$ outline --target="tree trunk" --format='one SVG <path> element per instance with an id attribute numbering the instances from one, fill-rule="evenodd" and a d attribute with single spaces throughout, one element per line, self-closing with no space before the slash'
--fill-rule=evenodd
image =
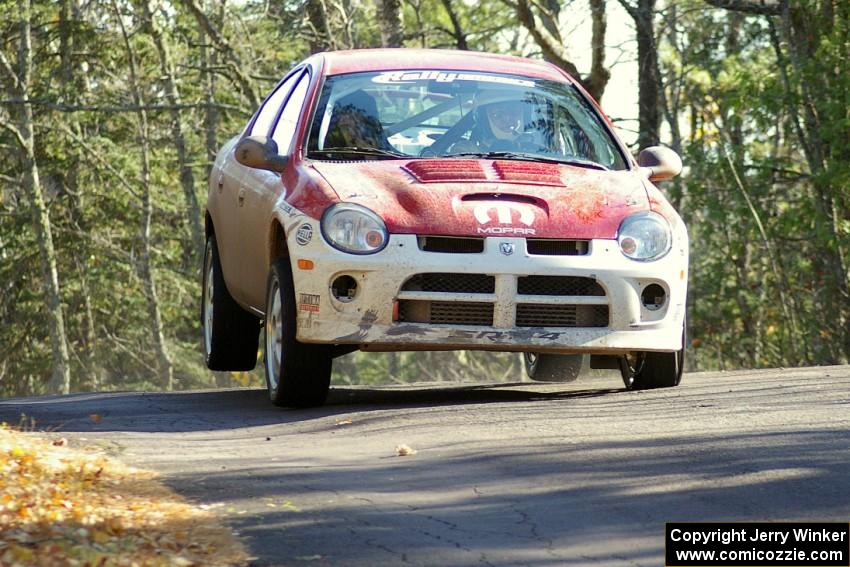
<path id="1" fill-rule="evenodd" d="M 658 73 L 658 54 L 655 40 L 654 19 L 655 0 L 638 0 L 637 5 L 633 6 L 626 0 L 620 0 L 632 18 L 635 24 L 638 49 L 639 121 L 639 128 L 638 145 L 640 149 L 659 144 L 660 138 L 659 133 L 660 123 L 660 77 Z"/>
<path id="2" fill-rule="evenodd" d="M 215 104 L 217 84 L 215 72 L 211 70 L 218 66 L 218 54 L 216 50 L 209 47 L 207 43 L 208 38 L 203 26 L 199 25 L 201 65 L 202 69 L 202 78 L 204 85 L 204 94 L 206 106 L 204 117 L 204 135 L 206 154 L 205 179 L 209 179 L 219 147 L 218 136 L 219 111 Z M 215 20 L 213 25 L 220 28 L 224 20 L 225 12 L 224 1 L 217 2 L 218 13 L 214 16 Z"/>
<path id="3" fill-rule="evenodd" d="M 847 102 L 817 89 L 825 77 L 817 77 L 816 83 L 811 80 L 811 71 L 806 72 L 805 63 L 817 57 L 821 36 L 830 35 L 833 15 L 830 2 L 824 2 L 819 12 L 816 6 L 796 5 L 792 8 L 788 0 L 783 0 L 781 8 L 781 19 L 784 33 L 789 49 L 794 85 L 801 102 L 803 112 L 801 138 L 812 175 L 815 209 L 819 218 L 819 226 L 827 228 L 817 241 L 819 252 L 813 259 L 823 280 L 823 293 L 819 304 L 828 333 L 836 337 L 839 348 L 833 351 L 833 362 L 845 363 L 850 359 L 850 285 L 842 234 L 839 228 L 840 219 L 836 206 L 836 196 L 841 190 L 833 186 L 834 177 L 825 174 L 829 167 L 832 149 L 821 125 L 819 108 L 838 102 Z M 829 109 L 824 109 L 823 116 L 830 116 Z"/>
<path id="4" fill-rule="evenodd" d="M 591 40 L 592 60 L 590 73 L 584 80 L 588 90 L 597 101 L 601 100 L 610 77 L 610 72 L 605 65 L 605 44 L 607 24 L 605 0 L 590 0 L 592 23 L 592 33 Z"/>
<path id="5" fill-rule="evenodd" d="M 115 0 L 113 6 L 123 37 L 129 65 L 129 84 L 134 104 L 138 107 L 137 111 L 141 173 L 140 181 L 142 212 L 140 231 L 142 247 L 137 267 L 144 289 L 149 319 L 149 329 L 156 354 L 158 372 L 162 387 L 169 391 L 173 389 L 173 367 L 165 340 L 157 290 L 152 262 L 151 230 L 153 210 L 150 174 L 150 139 L 148 122 L 138 78 L 135 54 Z"/>
<path id="6" fill-rule="evenodd" d="M 50 392 L 65 394 L 70 393 L 70 366 L 64 317 L 62 308 L 57 265 L 50 219 L 43 193 L 35 151 L 34 118 L 30 95 L 32 70 L 31 21 L 31 0 L 18 0 L 20 34 L 18 56 L 19 69 L 16 73 L 3 55 L 2 64 L 7 76 L 12 101 L 11 110 L 18 126 L 3 125 L 15 135 L 21 150 L 23 166 L 23 186 L 28 199 L 39 252 L 42 274 L 42 288 L 47 311 L 48 332 L 50 337 L 53 369 L 48 386 Z"/>
<path id="7" fill-rule="evenodd" d="M 171 125 L 171 135 L 177 155 L 178 168 L 186 207 L 186 215 L 190 231 L 192 247 L 190 257 L 194 266 L 199 266 L 205 245 L 200 209 L 195 189 L 195 182 L 187 151 L 187 146 L 183 131 L 183 122 L 179 108 L 180 98 L 176 83 L 173 67 L 167 45 L 163 39 L 162 33 L 156 25 L 152 11 L 150 0 L 142 0 L 142 10 L 147 31 L 153 40 L 157 50 L 167 100 L 172 107 L 170 111 Z"/>
<path id="8" fill-rule="evenodd" d="M 334 42 L 328 26 L 327 11 L 323 0 L 307 0 L 305 6 L 307 18 L 309 42 L 310 53 L 313 54 L 334 49 Z"/>
<path id="9" fill-rule="evenodd" d="M 94 391 L 100 388 L 102 371 L 98 355 L 96 326 L 88 282 L 90 247 L 86 242 L 73 247 L 70 252 L 80 283 L 83 305 L 83 324 L 81 345 L 84 347 L 81 356 L 85 375 L 81 380 L 87 389 Z M 63 102 L 72 106 L 77 104 L 86 86 L 75 66 L 76 38 L 74 26 L 81 16 L 77 0 L 62 0 L 59 29 L 60 41 L 60 59 L 61 97 Z M 83 191 L 79 188 L 80 164 L 80 153 L 70 153 L 71 162 L 67 166 L 63 179 L 64 192 L 68 195 L 71 220 L 75 229 L 82 233 L 88 233 L 91 229 L 86 220 Z M 79 138 L 85 138 L 76 114 L 68 113 L 63 116 L 69 129 Z"/>
<path id="10" fill-rule="evenodd" d="M 402 47 L 404 37 L 403 24 L 400 0 L 375 0 L 377 18 L 381 35 L 381 47 L 395 48 Z"/>

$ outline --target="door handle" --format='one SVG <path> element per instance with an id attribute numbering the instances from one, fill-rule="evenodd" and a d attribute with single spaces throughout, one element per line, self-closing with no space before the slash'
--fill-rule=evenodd
<path id="1" fill-rule="evenodd" d="M 240 189 L 237 196 L 238 204 L 240 207 L 244 205 L 245 197 L 245 188 L 240 188 Z"/>

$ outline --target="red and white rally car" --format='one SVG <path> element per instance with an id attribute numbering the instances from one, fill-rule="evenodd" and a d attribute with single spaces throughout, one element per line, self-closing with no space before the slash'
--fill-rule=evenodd
<path id="1" fill-rule="evenodd" d="M 202 320 L 206 364 L 214 370 L 245 370 L 255 367 L 260 329 L 264 327 L 265 367 L 270 398 L 279 405 L 319 405 L 327 398 L 333 357 L 358 349 L 366 351 L 467 349 L 524 352 L 530 376 L 548 381 L 569 378 L 577 355 L 591 354 L 594 367 L 619 367 L 629 389 L 676 386 L 681 378 L 688 263 L 688 236 L 683 222 L 652 182 L 678 175 L 682 163 L 674 152 L 661 147 L 645 149 L 636 162 L 595 103 L 570 76 L 551 64 L 507 56 L 455 51 L 409 50 L 364 50 L 316 54 L 295 67 L 271 92 L 240 135 L 228 141 L 218 154 L 210 181 L 206 218 L 207 245 L 203 275 Z"/>

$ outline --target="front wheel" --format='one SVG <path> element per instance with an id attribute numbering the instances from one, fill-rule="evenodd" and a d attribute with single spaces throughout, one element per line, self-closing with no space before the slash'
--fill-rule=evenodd
<path id="1" fill-rule="evenodd" d="M 639 390 L 674 387 L 680 383 L 684 365 L 684 347 L 680 350 L 673 352 L 637 352 L 621 358 L 620 364 L 621 374 L 626 388 L 630 390 Z"/>
<path id="2" fill-rule="evenodd" d="M 546 382 L 568 382 L 576 380 L 581 370 L 584 355 L 579 354 L 561 355 L 546 353 L 526 353 L 522 355 L 527 376 L 532 380 Z"/>
<path id="3" fill-rule="evenodd" d="M 267 387 L 271 401 L 278 406 L 310 407 L 323 404 L 328 394 L 332 368 L 332 351 L 329 346 L 300 343 L 296 340 L 296 312 L 294 288 L 290 267 L 286 259 L 277 259 L 271 267 L 267 286 L 265 334 L 265 366 Z"/>

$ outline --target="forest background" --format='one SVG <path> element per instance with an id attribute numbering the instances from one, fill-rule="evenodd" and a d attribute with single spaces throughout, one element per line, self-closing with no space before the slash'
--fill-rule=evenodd
<path id="1" fill-rule="evenodd" d="M 204 242 L 202 219 L 208 173 L 217 148 L 243 126 L 265 94 L 298 60 L 317 51 L 382 46 L 426 47 L 510 53 L 550 61 L 576 76 L 610 113 L 635 150 L 661 142 L 683 155 L 685 173 L 662 187 L 689 225 L 691 243 L 688 366 L 693 370 L 848 363 L 850 347 L 850 2 L 843 0 L 379 0 L 0 0 L 0 396 L 103 389 L 169 389 L 261 384 L 259 374 L 209 373 L 202 364 L 199 325 L 199 270 Z M 335 383 L 379 383 L 430 380 L 517 380 L 521 370 L 517 354 L 439 353 L 352 354 L 336 361 Z"/>

